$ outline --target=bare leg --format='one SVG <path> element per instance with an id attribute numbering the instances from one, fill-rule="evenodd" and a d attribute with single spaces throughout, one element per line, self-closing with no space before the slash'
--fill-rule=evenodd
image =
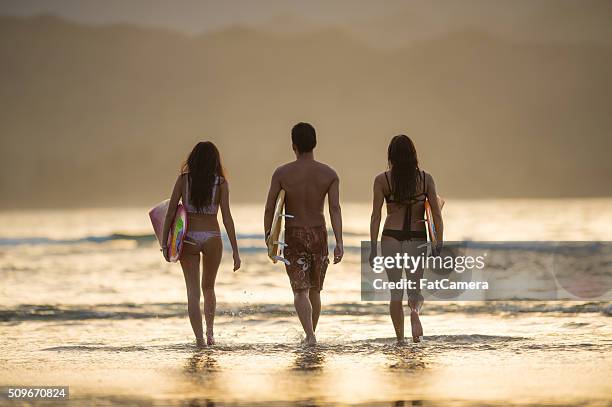
<path id="1" fill-rule="evenodd" d="M 400 289 L 393 289 L 390 293 L 391 299 L 389 305 L 389 310 L 398 343 L 400 344 L 404 343 L 404 321 L 403 300 L 404 290 Z M 398 281 L 401 276 L 401 270 L 388 270 L 389 281 Z"/>
<path id="2" fill-rule="evenodd" d="M 413 342 L 420 342 L 423 335 L 423 330 L 419 315 L 419 311 L 423 302 L 423 295 L 411 293 L 413 294 L 409 294 L 408 305 L 411 310 L 411 327 Z"/>
<path id="3" fill-rule="evenodd" d="M 312 287 L 309 291 L 309 297 L 312 308 L 312 319 L 313 333 L 316 329 L 318 322 L 321 310 L 320 290 Z"/>
<path id="4" fill-rule="evenodd" d="M 395 330 L 396 336 L 398 343 L 404 343 L 404 316 L 402 300 L 391 300 L 389 306 L 390 314 L 393 324 Z"/>
<path id="5" fill-rule="evenodd" d="M 398 343 L 404 343 L 404 318 L 403 303 L 404 289 L 394 289 L 389 292 L 391 298 L 389 305 L 389 311 Z M 402 243 L 392 238 L 382 235 L 381 246 L 383 256 L 394 256 L 398 253 L 402 253 Z M 403 270 L 395 268 L 388 268 L 386 269 L 388 280 L 391 282 L 399 282 L 403 275 Z"/>
<path id="6" fill-rule="evenodd" d="M 198 346 L 204 346 L 205 344 L 203 337 L 202 315 L 200 308 L 200 295 L 199 272 L 199 254 L 189 253 L 184 253 L 180 260 L 180 263 L 182 267 L 186 285 L 188 304 L 188 313 L 190 321 Z"/>
<path id="7" fill-rule="evenodd" d="M 411 327 L 413 342 L 420 342 L 423 335 L 423 328 L 420 320 L 419 313 L 424 301 L 424 298 L 419 289 L 419 283 L 424 271 L 421 266 L 414 274 L 410 273 L 408 277 L 410 280 L 414 282 L 415 289 L 410 289 L 407 291 L 408 297 L 408 305 L 411 310 Z M 415 255 L 420 255 L 425 253 L 425 249 L 411 248 L 415 250 Z M 418 242 L 414 242 L 414 244 L 418 244 Z"/>
<path id="8" fill-rule="evenodd" d="M 204 254 L 202 262 L 203 269 L 202 282 L 202 289 L 204 296 L 204 315 L 206 323 L 206 336 L 208 345 L 214 345 L 214 321 L 216 310 L 216 296 L 214 288 L 215 281 L 222 255 L 222 242 L 220 238 L 212 237 L 204 242 L 203 249 Z"/>
<path id="9" fill-rule="evenodd" d="M 215 345 L 214 336 L 214 319 L 216 311 L 216 296 L 214 288 L 204 289 L 204 313 L 206 324 L 206 336 L 208 345 Z"/>
<path id="10" fill-rule="evenodd" d="M 302 290 L 298 290 L 294 292 L 294 305 L 303 328 L 306 334 L 306 344 L 311 345 L 316 344 L 316 338 L 314 333 L 313 324 L 312 314 L 313 310 L 310 301 L 307 288 Z"/>

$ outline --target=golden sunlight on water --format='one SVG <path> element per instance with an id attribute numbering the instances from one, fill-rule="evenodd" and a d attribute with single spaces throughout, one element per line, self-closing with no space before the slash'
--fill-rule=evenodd
<path id="1" fill-rule="evenodd" d="M 238 273 L 232 273 L 226 251 L 217 280 L 216 347 L 200 350 L 195 347 L 186 313 L 184 285 L 179 265 L 163 263 L 149 226 L 145 208 L 0 213 L 0 337 L 0 385 L 71 385 L 71 400 L 76 404 L 146 405 L 273 404 L 323 405 L 327 404 L 436 405 L 524 404 L 573 405 L 607 405 L 611 397 L 612 353 L 611 303 L 591 301 L 426 302 L 422 313 L 425 335 L 423 343 L 396 346 L 386 303 L 369 303 L 360 301 L 360 242 L 368 238 L 369 207 L 365 204 L 345 204 L 344 208 L 347 254 L 341 265 L 330 267 L 323 292 L 323 312 L 317 332 L 320 345 L 313 349 L 301 347 L 302 332 L 293 311 L 292 296 L 283 267 L 270 264 L 263 249 L 260 206 L 238 206 L 234 208 L 244 266 Z M 448 239 L 499 240 L 612 240 L 612 200 L 569 201 L 449 201 L 444 210 Z M 535 270 L 519 263 L 507 265 L 510 270 L 533 274 Z"/>

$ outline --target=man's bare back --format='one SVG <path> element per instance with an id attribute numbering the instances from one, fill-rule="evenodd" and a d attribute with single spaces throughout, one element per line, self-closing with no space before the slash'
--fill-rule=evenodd
<path id="1" fill-rule="evenodd" d="M 332 227 L 337 244 L 334 253 L 334 263 L 340 262 L 343 254 L 341 209 L 339 199 L 339 179 L 335 171 L 327 165 L 314 160 L 314 155 L 310 152 L 303 154 L 297 154 L 296 160 L 279 167 L 273 174 L 267 199 L 264 217 L 264 224 L 265 232 L 268 233 L 272 224 L 275 202 L 281 189 L 285 190 L 285 213 L 294 216 L 286 219 L 286 227 L 316 227 L 325 226 L 324 205 L 325 197 L 328 196 L 328 208 Z"/>
<path id="2" fill-rule="evenodd" d="M 313 159 L 298 159 L 279 167 L 272 177 L 278 180 L 281 188 L 285 190 L 285 212 L 295 217 L 286 219 L 286 226 L 325 226 L 324 207 L 325 198 L 331 186 L 338 178 L 336 172 L 330 167 Z"/>

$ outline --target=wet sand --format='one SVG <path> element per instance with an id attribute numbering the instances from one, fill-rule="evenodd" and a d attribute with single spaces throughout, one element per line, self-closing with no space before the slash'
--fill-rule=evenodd
<path id="1" fill-rule="evenodd" d="M 605 315 L 593 313 L 576 314 L 571 317 L 559 313 L 495 316 L 456 312 L 452 316 L 424 313 L 423 319 L 427 331 L 423 343 L 398 346 L 390 336 L 390 324 L 386 315 L 322 315 L 318 344 L 314 349 L 298 345 L 301 335 L 292 316 L 270 318 L 264 314 L 218 317 L 217 332 L 218 346 L 198 350 L 193 344 L 183 318 L 45 322 L 36 321 L 2 325 L 2 382 L 36 385 L 70 385 L 72 402 L 93 401 L 114 404 L 204 405 L 208 402 L 236 404 L 304 403 L 318 405 L 379 403 L 390 406 L 398 401 L 464 405 L 497 404 L 608 405 L 612 389 L 609 378 L 612 374 L 612 331 Z"/>

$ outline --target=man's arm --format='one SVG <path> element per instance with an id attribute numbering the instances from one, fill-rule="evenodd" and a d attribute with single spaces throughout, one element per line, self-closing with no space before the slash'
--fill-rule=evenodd
<path id="1" fill-rule="evenodd" d="M 342 229 L 342 220 L 340 203 L 339 198 L 339 177 L 336 175 L 328 191 L 328 202 L 330 219 L 336 242 L 336 246 L 334 252 L 334 264 L 339 263 L 342 259 L 344 252 L 343 248 Z"/>
<path id="2" fill-rule="evenodd" d="M 279 171 L 278 169 L 273 173 L 266 203 L 264 217 L 264 230 L 266 240 L 267 236 L 270 231 L 272 225 L 275 207 L 277 197 L 281 189 L 281 186 L 279 178 Z"/>

